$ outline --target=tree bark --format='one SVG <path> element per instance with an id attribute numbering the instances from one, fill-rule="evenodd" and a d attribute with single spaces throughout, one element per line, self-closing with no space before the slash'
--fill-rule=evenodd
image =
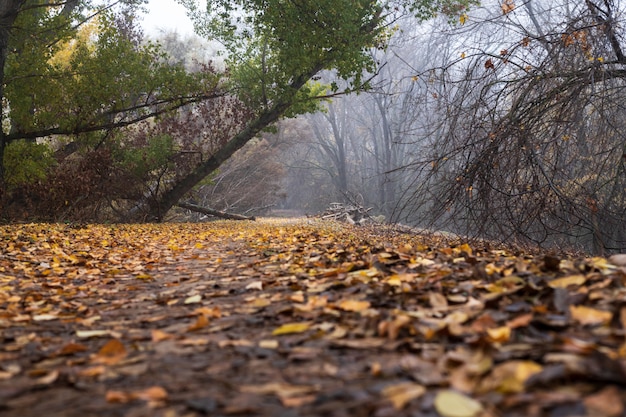
<path id="1" fill-rule="evenodd" d="M 256 220 L 254 216 L 250 217 L 242 215 L 230 213 L 196 205 L 189 203 L 178 203 L 177 206 L 185 209 L 204 214 L 232 220 Z"/>

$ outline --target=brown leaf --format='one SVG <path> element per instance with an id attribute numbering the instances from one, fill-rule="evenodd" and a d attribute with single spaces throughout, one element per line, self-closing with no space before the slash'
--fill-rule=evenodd
<path id="1" fill-rule="evenodd" d="M 397 384 L 388 386 L 383 389 L 382 395 L 392 403 L 395 409 L 400 410 L 404 408 L 406 404 L 413 400 L 422 396 L 426 392 L 426 388 L 422 385 L 411 382 L 404 382 Z"/>
<path id="2" fill-rule="evenodd" d="M 501 5 L 502 12 L 503 14 L 507 14 L 511 12 L 515 9 L 515 5 L 513 0 L 504 0 Z"/>
<path id="3" fill-rule="evenodd" d="M 583 401 L 585 407 L 590 415 L 601 417 L 618 417 L 623 415 L 625 410 L 624 403 L 621 393 L 615 386 L 608 386 L 596 393 L 588 396 Z"/>

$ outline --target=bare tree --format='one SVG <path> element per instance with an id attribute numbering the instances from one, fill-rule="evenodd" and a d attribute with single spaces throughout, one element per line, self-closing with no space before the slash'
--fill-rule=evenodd
<path id="1" fill-rule="evenodd" d="M 469 234 L 504 239 L 513 238 L 549 246 L 575 247 L 598 253 L 623 250 L 626 246 L 625 155 L 626 146 L 624 108 L 626 67 L 621 44 L 620 17 L 624 10 L 618 1 L 566 1 L 545 3 L 529 0 L 513 9 L 504 9 L 492 3 L 470 16 L 472 36 L 460 39 L 455 48 L 460 58 L 436 69 L 436 82 L 443 87 L 441 98 L 446 101 L 439 132 L 427 157 L 419 164 L 410 165 L 410 170 L 423 172 L 424 181 L 414 188 L 403 207 L 407 216 L 420 207 L 429 207 L 431 224 Z M 466 26 L 451 32 L 451 36 L 468 35 Z"/>

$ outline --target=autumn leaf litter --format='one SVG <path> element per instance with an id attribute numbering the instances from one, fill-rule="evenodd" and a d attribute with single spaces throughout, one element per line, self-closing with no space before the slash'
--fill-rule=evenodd
<path id="1" fill-rule="evenodd" d="M 179 416 L 211 415 L 464 416 L 624 416 L 626 297 L 626 268 L 622 258 L 561 258 L 553 256 L 526 255 L 477 243 L 396 232 L 390 227 L 367 228 L 309 219 L 263 219 L 256 222 L 221 221 L 199 224 L 123 225 L 16 225 L 2 227 L 0 266 L 0 413 L 13 416 L 146 415 Z"/>

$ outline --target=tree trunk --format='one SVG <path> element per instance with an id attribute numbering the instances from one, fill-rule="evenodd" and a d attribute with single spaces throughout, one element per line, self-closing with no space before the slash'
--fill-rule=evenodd
<path id="1" fill-rule="evenodd" d="M 6 63 L 9 51 L 9 39 L 13 25 L 18 15 L 19 10 L 26 0 L 5 0 L 0 3 L 0 122 L 2 121 L 5 110 L 4 92 L 5 76 L 5 71 Z M 4 151 L 7 144 L 3 126 L 0 125 L 0 190 L 4 185 Z"/>
<path id="2" fill-rule="evenodd" d="M 288 108 L 291 103 L 281 102 L 263 113 L 243 130 L 232 138 L 221 148 L 208 159 L 189 174 L 178 182 L 169 190 L 162 195 L 157 202 L 152 203 L 146 218 L 149 220 L 161 221 L 165 215 L 169 210 L 201 181 L 217 169 L 238 150 L 242 147 L 266 127 L 277 121 Z"/>
<path id="3" fill-rule="evenodd" d="M 204 214 L 232 220 L 256 220 L 254 216 L 250 217 L 237 214 L 228 213 L 226 212 L 217 210 L 188 203 L 178 203 L 177 206 L 188 210 Z"/>

